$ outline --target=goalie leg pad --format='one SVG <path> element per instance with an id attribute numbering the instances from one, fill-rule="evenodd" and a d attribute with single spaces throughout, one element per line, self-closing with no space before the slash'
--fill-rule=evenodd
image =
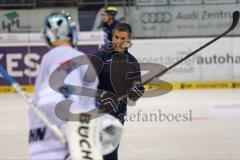
<path id="1" fill-rule="evenodd" d="M 79 160 L 94 159 L 101 160 L 103 156 L 110 153 L 115 150 L 118 146 L 122 133 L 122 125 L 119 120 L 112 116 L 107 114 L 98 118 L 90 120 L 90 115 L 82 113 L 80 116 L 80 122 L 74 121 L 70 121 L 63 125 L 61 128 L 65 134 L 68 144 L 69 151 L 71 159 L 75 160 L 75 159 Z"/>

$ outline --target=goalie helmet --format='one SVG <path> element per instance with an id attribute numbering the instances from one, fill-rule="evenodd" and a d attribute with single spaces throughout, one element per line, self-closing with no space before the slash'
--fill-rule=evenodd
<path id="1" fill-rule="evenodd" d="M 71 40 L 73 46 L 75 47 L 77 44 L 77 34 L 78 34 L 76 22 L 73 21 L 71 16 L 67 13 L 63 11 L 59 13 L 53 13 L 46 18 L 45 22 L 44 31 L 43 31 L 45 39 L 48 44 L 48 45 L 52 46 L 53 43 L 58 40 Z"/>

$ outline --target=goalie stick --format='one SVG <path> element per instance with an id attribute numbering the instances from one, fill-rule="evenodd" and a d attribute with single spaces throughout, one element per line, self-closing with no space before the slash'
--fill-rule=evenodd
<path id="1" fill-rule="evenodd" d="M 6 82 L 14 88 L 19 95 L 23 97 L 24 100 L 28 103 L 30 107 L 36 114 L 45 124 L 48 128 L 52 130 L 56 137 L 58 137 L 61 141 L 61 142 L 65 144 L 66 142 L 63 132 L 59 129 L 57 125 L 53 124 L 41 110 L 39 110 L 33 102 L 31 98 L 22 88 L 17 81 L 10 76 L 1 64 L 0 67 L 0 74 L 2 74 Z"/>
<path id="2" fill-rule="evenodd" d="M 122 126 L 120 122 L 111 116 L 109 114 L 108 117 L 102 117 L 104 118 L 108 121 L 102 121 L 101 124 L 102 128 L 97 127 L 93 127 L 100 124 L 100 121 L 89 121 L 89 125 L 87 126 L 82 126 L 89 129 L 88 133 L 89 131 L 88 137 L 88 141 L 85 139 L 81 139 L 81 136 L 76 136 L 79 130 L 80 129 L 78 125 L 74 125 L 73 123 L 69 125 L 65 125 L 62 129 L 65 129 L 65 131 L 63 134 L 63 131 L 59 129 L 59 127 L 50 121 L 45 114 L 39 109 L 37 107 L 33 102 L 31 98 L 22 88 L 17 81 L 10 76 L 2 65 L 0 63 L 0 72 L 7 83 L 13 87 L 19 95 L 23 97 L 24 100 L 28 103 L 30 107 L 36 114 L 63 144 L 67 144 L 67 141 L 72 143 L 72 145 L 68 145 L 72 159 L 80 160 L 81 159 L 88 159 L 87 156 L 82 155 L 84 151 L 90 154 L 90 151 L 85 151 L 83 148 L 80 153 L 79 145 L 79 143 L 82 148 L 82 142 L 86 143 L 91 146 L 92 159 L 96 159 L 100 160 L 103 156 L 101 154 L 105 155 L 110 153 L 117 148 L 118 145 L 120 140 L 120 136 L 122 132 Z M 119 133 L 114 136 L 110 137 L 106 134 L 101 133 L 99 132 L 104 130 L 104 126 L 106 129 L 110 127 L 115 127 L 118 131 Z M 100 134 L 100 140 L 99 142 L 97 138 L 96 140 L 95 134 L 99 134 L 98 133 Z M 74 133 L 70 134 L 69 135 L 70 131 L 75 131 Z M 112 142 L 114 139 L 114 144 L 110 143 L 110 139 Z M 64 133 L 69 132 L 66 136 L 64 134 Z M 104 141 L 108 142 L 102 145 L 101 143 L 106 142 Z M 102 149 L 100 153 L 98 148 Z M 81 116 L 85 116 L 88 114 L 84 114 Z M 76 141 L 77 137 L 79 141 Z M 84 117 L 84 121 L 86 120 Z M 104 138 L 102 137 L 105 136 Z M 92 145 L 97 145 L 95 146 Z"/>

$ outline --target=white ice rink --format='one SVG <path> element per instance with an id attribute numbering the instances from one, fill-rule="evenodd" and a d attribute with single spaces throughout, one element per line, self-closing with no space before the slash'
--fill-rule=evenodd
<path id="1" fill-rule="evenodd" d="M 148 98 L 140 100 L 137 106 L 129 108 L 128 120 L 125 125 L 125 131 L 120 145 L 119 158 L 121 160 L 240 160 L 240 90 L 187 90 L 185 91 L 173 91 L 165 95 L 153 98 Z M 28 108 L 24 101 L 16 94 L 8 95 L 0 95 L 0 136 L 0 159 L 29 159 L 27 147 L 28 133 Z M 154 121 L 150 121 L 150 113 L 158 115 L 160 109 L 162 113 L 169 114 L 185 114 L 192 110 L 192 121 L 182 122 Z M 140 112 L 139 118 L 133 116 Z M 145 122 L 147 116 L 149 122 Z"/>

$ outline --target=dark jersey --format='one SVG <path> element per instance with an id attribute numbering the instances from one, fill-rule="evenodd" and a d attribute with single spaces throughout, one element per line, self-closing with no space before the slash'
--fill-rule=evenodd
<path id="1" fill-rule="evenodd" d="M 106 24 L 108 23 L 103 23 L 103 30 L 105 34 L 104 35 L 104 46 L 110 44 L 112 41 L 113 31 L 115 27 L 119 22 L 116 20 L 115 19 L 111 25 Z"/>
<path id="2" fill-rule="evenodd" d="M 114 93 L 119 97 L 126 94 L 135 81 L 140 81 L 141 83 L 141 73 L 139 64 L 134 56 L 133 56 L 127 51 L 123 54 L 118 53 L 114 51 L 115 52 L 110 52 L 100 51 L 100 52 L 96 54 L 103 62 L 103 67 L 100 73 L 99 74 L 99 82 L 98 89 L 108 91 Z M 111 114 L 117 118 L 123 123 L 124 121 L 124 117 L 126 114 L 127 108 L 127 99 L 125 98 L 124 100 L 119 103 L 118 110 L 117 112 L 111 112 Z"/>

